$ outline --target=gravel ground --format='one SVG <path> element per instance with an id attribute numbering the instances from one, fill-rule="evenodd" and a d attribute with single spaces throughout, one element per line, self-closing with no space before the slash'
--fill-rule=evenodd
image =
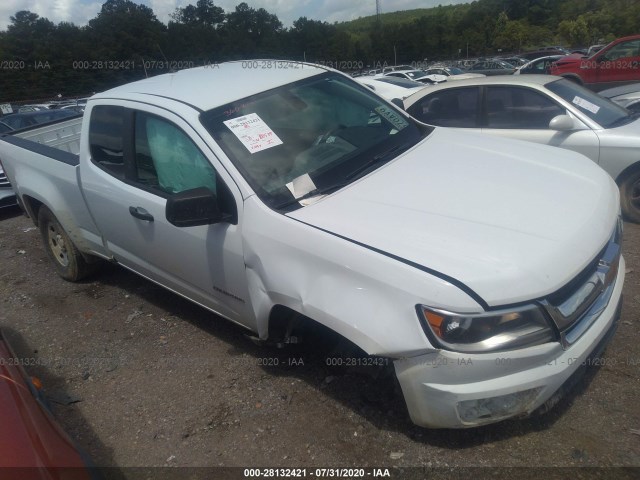
<path id="1" fill-rule="evenodd" d="M 0 212 L 0 300 L 0 326 L 30 373 L 41 377 L 59 422 L 89 454 L 97 465 L 116 467 L 126 478 L 136 476 L 125 467 L 250 467 L 385 467 L 399 479 L 407 467 L 434 467 L 430 478 L 439 478 L 435 472 L 462 473 L 457 467 L 640 467 L 640 344 L 637 331 L 640 302 L 640 226 L 626 223 L 624 252 L 627 263 L 623 313 L 619 329 L 604 355 L 602 368 L 592 368 L 571 394 L 546 415 L 463 431 L 429 431 L 411 424 L 393 378 L 377 371 L 328 368 L 324 343 L 308 343 L 282 350 L 253 344 L 246 331 L 119 267 L 108 265 L 90 280 L 73 284 L 59 278 L 51 266 L 33 224 L 15 208 Z M 633 478 L 640 470 L 572 470 L 571 478 L 586 478 L 598 471 L 602 478 Z M 540 477 L 542 471 L 528 468 L 517 474 L 523 478 Z"/>

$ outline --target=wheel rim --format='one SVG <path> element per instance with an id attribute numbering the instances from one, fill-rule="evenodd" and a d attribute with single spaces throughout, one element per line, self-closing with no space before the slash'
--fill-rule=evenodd
<path id="1" fill-rule="evenodd" d="M 64 267 L 69 266 L 69 260 L 66 243 L 61 233 L 54 224 L 49 224 L 47 230 L 49 248 L 57 262 Z"/>

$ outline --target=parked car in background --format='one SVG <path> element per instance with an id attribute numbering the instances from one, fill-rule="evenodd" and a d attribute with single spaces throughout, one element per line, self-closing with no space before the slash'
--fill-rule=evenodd
<path id="1" fill-rule="evenodd" d="M 10 207 L 16 205 L 16 198 L 15 193 L 5 173 L 1 163 L 0 164 L 0 208 Z"/>
<path id="2" fill-rule="evenodd" d="M 550 73 L 554 75 L 562 76 L 596 91 L 602 90 L 640 81 L 640 35 L 633 35 L 615 40 L 590 57 L 586 58 L 575 55 L 570 55 L 558 60 L 552 67 Z"/>
<path id="3" fill-rule="evenodd" d="M 469 73 L 457 67 L 438 66 L 434 66 L 423 71 L 428 75 L 441 75 L 447 77 L 447 81 L 468 79 L 471 78 L 477 78 L 484 77 L 484 74 L 476 73 Z"/>
<path id="4" fill-rule="evenodd" d="M 593 55 L 603 49 L 606 45 L 607 44 L 597 44 L 589 47 L 586 53 L 586 56 L 589 57 Z"/>
<path id="5" fill-rule="evenodd" d="M 514 74 L 516 67 L 509 63 L 498 59 L 494 59 L 492 60 L 483 60 L 476 63 L 467 70 L 468 73 L 478 73 L 483 74 L 486 76 Z"/>
<path id="6" fill-rule="evenodd" d="M 599 92 L 600 95 L 611 100 L 625 108 L 634 112 L 640 112 L 640 82 L 605 90 Z"/>
<path id="7" fill-rule="evenodd" d="M 84 113 L 85 108 L 86 104 L 74 104 L 70 105 L 65 105 L 59 108 L 62 110 L 68 110 L 80 114 Z"/>
<path id="8" fill-rule="evenodd" d="M 0 469 L 3 473 L 3 478 L 50 480 L 70 479 L 79 480 L 97 480 L 100 476 L 84 453 L 76 446 L 74 442 L 62 429 L 49 410 L 47 402 L 42 392 L 42 385 L 39 379 L 27 375 L 0 330 L 0 410 L 2 421 L 0 432 Z"/>
<path id="9" fill-rule="evenodd" d="M 532 51 L 519 54 L 520 57 L 528 60 L 532 60 L 543 57 L 547 56 L 556 55 L 564 56 L 569 54 L 569 52 L 564 50 L 548 50 L 543 49 L 541 50 Z"/>
<path id="10" fill-rule="evenodd" d="M 413 95 L 403 101 L 407 112 L 422 122 L 432 125 L 462 128 L 498 136 L 530 141 L 577 151 L 597 163 L 615 179 L 620 188 L 622 210 L 628 219 L 640 223 L 640 120 L 638 112 L 634 114 L 605 98 L 566 79 L 544 75 L 522 75 L 485 78 L 437 85 Z"/>
<path id="11" fill-rule="evenodd" d="M 387 66 L 383 68 L 382 69 L 381 73 L 385 74 L 390 72 L 397 71 L 415 70 L 415 67 L 414 67 L 410 65 L 397 65 L 393 66 Z"/>
<path id="12" fill-rule="evenodd" d="M 565 55 L 572 53 L 566 48 L 561 46 L 555 45 L 557 46 L 546 46 L 539 49 L 541 51 L 563 52 Z"/>
<path id="13" fill-rule="evenodd" d="M 13 130 L 13 128 L 8 125 L 0 120 L 0 134 L 3 133 Z"/>
<path id="14" fill-rule="evenodd" d="M 526 74 L 549 74 L 552 63 L 563 57 L 562 55 L 554 55 L 550 56 L 547 56 L 532 60 L 525 64 L 517 68 L 514 73 L 515 75 Z"/>
<path id="15" fill-rule="evenodd" d="M 8 126 L 15 130 L 26 128 L 33 126 L 50 122 L 60 119 L 79 115 L 79 113 L 73 110 L 65 109 L 54 109 L 52 110 L 38 111 L 12 114 L 3 117 L 2 120 Z"/>
<path id="16" fill-rule="evenodd" d="M 17 113 L 23 113 L 28 112 L 48 110 L 54 108 L 55 104 L 51 103 L 47 103 L 45 104 L 28 104 L 22 105 L 17 109 Z"/>
<path id="17" fill-rule="evenodd" d="M 432 74 L 428 74 L 421 70 L 407 70 L 405 71 L 396 71 L 385 74 L 385 76 L 390 77 L 403 78 L 419 82 L 425 84 L 434 84 L 446 81 L 447 77 L 442 75 Z"/>
<path id="18" fill-rule="evenodd" d="M 508 63 L 509 63 L 515 67 L 519 67 L 527 63 L 528 61 L 527 59 L 517 56 L 511 56 L 509 57 L 500 57 L 499 59 Z"/>
<path id="19" fill-rule="evenodd" d="M 425 84 L 413 80 L 383 75 L 385 76 L 364 76 L 355 78 L 356 81 L 366 86 L 384 98 L 390 101 L 397 99 L 401 100 L 427 87 Z"/>

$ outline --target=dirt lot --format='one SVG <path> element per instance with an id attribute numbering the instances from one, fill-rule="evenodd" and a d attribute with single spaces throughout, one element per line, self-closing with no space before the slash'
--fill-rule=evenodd
<path id="1" fill-rule="evenodd" d="M 359 371 L 330 369 L 325 362 L 326 351 L 311 343 L 283 350 L 254 345 L 246 336 L 247 332 L 119 267 L 108 266 L 89 281 L 75 284 L 61 280 L 50 265 L 33 224 L 16 209 L 0 212 L 0 300 L 0 325 L 30 373 L 41 377 L 60 423 L 100 466 L 118 466 L 126 477 L 131 466 L 241 466 L 326 467 L 330 466 L 387 467 L 400 479 L 399 467 L 446 467 L 444 471 L 468 466 L 581 467 L 640 466 L 640 344 L 638 335 L 640 299 L 640 226 L 626 223 L 624 250 L 627 266 L 623 314 L 617 334 L 604 354 L 605 366 L 590 371 L 577 389 L 548 415 L 463 431 L 431 431 L 412 426 L 392 378 L 368 376 Z M 598 473 L 615 479 L 638 474 L 639 470 L 602 469 Z M 537 471 L 524 469 L 518 476 L 534 478 Z M 587 469 L 571 478 L 588 478 Z"/>

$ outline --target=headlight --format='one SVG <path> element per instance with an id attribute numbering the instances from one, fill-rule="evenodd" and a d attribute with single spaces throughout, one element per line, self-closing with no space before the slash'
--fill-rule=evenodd
<path id="1" fill-rule="evenodd" d="M 419 305 L 417 309 L 421 323 L 426 334 L 435 345 L 444 349 L 464 353 L 479 353 L 499 351 L 520 348 L 544 343 L 555 340 L 555 334 L 542 310 L 537 305 L 529 305 L 502 310 L 475 314 L 459 314 Z"/>

